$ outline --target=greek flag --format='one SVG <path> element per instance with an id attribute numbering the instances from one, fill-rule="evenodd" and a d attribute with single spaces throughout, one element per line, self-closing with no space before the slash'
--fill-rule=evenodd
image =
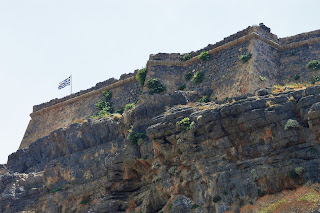
<path id="1" fill-rule="evenodd" d="M 71 84 L 70 83 L 71 76 L 70 76 L 64 80 L 63 81 L 59 83 L 58 89 L 61 89 Z"/>

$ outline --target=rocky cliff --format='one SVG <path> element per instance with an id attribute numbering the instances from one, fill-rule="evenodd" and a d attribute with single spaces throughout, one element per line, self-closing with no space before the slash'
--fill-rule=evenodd
<path id="1" fill-rule="evenodd" d="M 220 103 L 195 103 L 199 96 L 196 92 L 186 92 L 182 91 L 163 94 L 143 94 L 135 107 L 127 111 L 121 116 L 113 116 L 97 119 L 88 119 L 54 131 L 30 145 L 10 155 L 7 164 L 0 167 L 0 211 L 5 212 L 168 212 L 174 213 L 185 212 L 290 212 L 317 212 L 320 199 L 318 184 L 320 180 L 319 172 L 320 132 L 320 85 L 306 88 L 284 88 L 262 89 L 253 94 L 242 95 Z M 284 199 L 266 204 L 261 204 L 260 200 L 270 196 L 296 189 L 302 186 L 309 189 L 295 199 Z M 292 209 L 290 204 L 297 206 Z M 295 211 L 300 208 L 304 210 Z"/>

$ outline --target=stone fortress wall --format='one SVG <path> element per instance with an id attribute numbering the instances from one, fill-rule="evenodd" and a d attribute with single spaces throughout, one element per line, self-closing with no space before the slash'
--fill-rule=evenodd
<path id="1" fill-rule="evenodd" d="M 169 54 L 162 53 L 151 55 L 147 63 L 147 71 L 146 82 L 152 78 L 159 78 L 167 88 L 167 92 L 172 92 L 178 90 L 178 86 L 185 83 L 187 90 L 196 91 L 201 94 L 210 96 L 211 100 L 221 99 L 253 92 L 258 89 L 272 86 L 278 84 L 284 84 L 292 82 L 309 83 L 312 76 L 320 75 L 320 71 L 311 71 L 304 66 L 311 60 L 320 60 L 320 30 L 309 32 L 286 38 L 279 38 L 270 32 L 270 28 L 261 25 L 249 27 L 230 36 L 221 41 L 194 52 L 189 53 L 192 59 L 183 62 L 179 60 L 181 55 L 177 53 Z M 102 91 L 109 90 L 113 93 L 112 101 L 113 107 L 118 108 L 122 107 L 126 104 L 138 101 L 141 90 L 138 83 L 135 79 L 135 73 L 122 75 L 119 80 L 112 79 L 99 83 L 94 87 L 71 95 L 61 99 L 55 99 L 40 105 L 34 106 L 30 121 L 23 139 L 19 148 L 26 147 L 38 139 L 47 135 L 54 130 L 68 126 L 78 119 L 86 119 L 96 112 L 95 104 L 102 96 Z M 184 75 L 189 72 L 193 73 L 200 71 L 205 73 L 204 81 L 199 85 L 185 80 Z M 237 56 L 251 52 L 252 58 L 246 63 L 240 62 Z M 197 56 L 204 50 L 210 53 L 210 61 L 201 61 Z M 260 81 L 259 76 L 266 77 L 265 81 Z M 143 92 L 148 93 L 145 83 Z M 296 75 L 300 77 L 298 81 L 294 79 Z"/>

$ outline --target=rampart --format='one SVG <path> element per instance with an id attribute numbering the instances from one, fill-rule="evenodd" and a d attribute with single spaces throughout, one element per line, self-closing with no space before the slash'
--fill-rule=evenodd
<path id="1" fill-rule="evenodd" d="M 280 38 L 270 32 L 270 29 L 261 23 L 259 26 L 252 26 L 236 33 L 215 44 L 211 44 L 204 48 L 197 51 L 190 52 L 191 59 L 184 61 L 180 61 L 181 54 L 177 53 L 168 54 L 162 53 L 151 55 L 147 63 L 147 71 L 146 81 L 152 78 L 159 78 L 167 88 L 167 92 L 177 91 L 180 85 L 185 85 L 187 90 L 195 91 L 202 95 L 207 95 L 212 100 L 222 99 L 229 97 L 251 93 L 260 88 L 269 87 L 276 84 L 299 83 L 310 83 L 310 79 L 316 75 L 320 75 L 320 71 L 312 71 L 304 67 L 310 60 L 320 60 L 320 30 L 300 34 L 292 37 Z M 31 119 L 20 147 L 25 147 L 42 137 L 57 129 L 65 127 L 80 119 L 86 119 L 96 112 L 95 103 L 101 98 L 103 90 L 110 90 L 113 94 L 112 101 L 113 107 L 118 108 L 122 107 L 126 104 L 138 101 L 141 90 L 135 78 L 135 72 L 127 75 L 122 75 L 119 80 L 112 79 L 99 83 L 94 87 L 60 99 L 54 99 L 49 102 L 35 106 L 31 115 Z M 198 71 L 204 72 L 205 76 L 201 85 L 185 79 L 185 74 L 189 73 L 193 74 Z M 250 52 L 253 57 L 246 63 L 242 63 L 237 57 Z M 198 55 L 203 51 L 208 51 L 210 55 L 208 61 L 199 60 Z M 142 93 L 148 93 L 148 89 L 145 85 Z"/>

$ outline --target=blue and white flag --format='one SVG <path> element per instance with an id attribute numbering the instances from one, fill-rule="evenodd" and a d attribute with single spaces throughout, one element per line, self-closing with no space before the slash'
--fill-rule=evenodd
<path id="1" fill-rule="evenodd" d="M 68 78 L 59 83 L 58 89 L 61 89 L 69 85 L 70 85 L 71 76 L 68 77 Z"/>

